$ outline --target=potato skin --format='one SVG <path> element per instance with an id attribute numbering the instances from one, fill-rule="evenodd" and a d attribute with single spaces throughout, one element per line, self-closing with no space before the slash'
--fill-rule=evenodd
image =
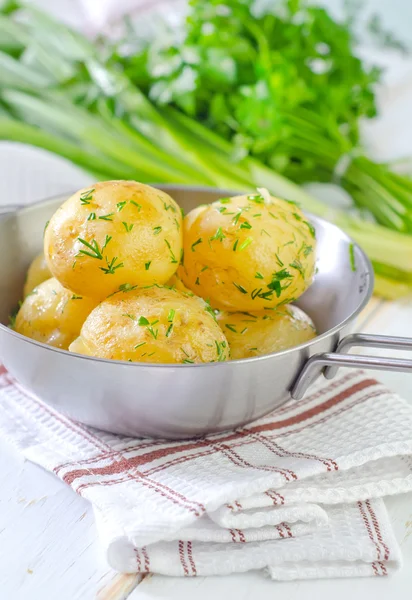
<path id="1" fill-rule="evenodd" d="M 168 287 L 155 285 L 149 288 L 118 293 L 103 302 L 90 313 L 83 326 L 80 335 L 70 346 L 70 351 L 91 356 L 109 359 L 135 362 L 192 364 L 227 360 L 229 356 L 229 348 L 225 335 L 214 319 L 207 304 L 203 300 Z"/>
<path id="2" fill-rule="evenodd" d="M 291 302 L 299 297 L 311 283 L 314 271 L 316 242 L 313 228 L 296 205 L 272 197 L 264 198 L 260 193 L 216 201 L 210 205 L 197 207 L 184 218 L 184 261 L 178 272 L 184 284 L 197 295 L 210 300 L 212 306 L 223 309 L 255 311 L 274 307 Z"/>
<path id="3" fill-rule="evenodd" d="M 44 250 L 47 262 L 52 273 L 63 285 L 78 294 L 103 299 L 126 285 L 150 285 L 154 283 L 164 283 L 176 272 L 182 251 L 182 219 L 180 209 L 173 199 L 162 191 L 134 181 L 109 181 L 95 184 L 76 193 L 57 210 L 46 229 L 44 241 Z"/>
<path id="4" fill-rule="evenodd" d="M 301 309 L 292 305 L 287 305 L 275 310 L 250 313 L 240 312 L 220 312 L 217 317 L 218 322 L 227 337 L 231 350 L 231 359 L 241 359 L 274 353 L 296 346 L 316 337 L 316 331 L 312 321 Z"/>
<path id="5" fill-rule="evenodd" d="M 24 287 L 24 298 L 36 287 L 44 281 L 52 277 L 50 270 L 48 266 L 43 252 L 42 252 L 36 256 L 31 263 L 27 272 L 26 279 Z"/>
<path id="6" fill-rule="evenodd" d="M 82 325 L 88 315 L 95 307 L 97 302 L 91 299 L 77 296 L 70 291 L 62 287 L 56 279 L 50 278 L 39 285 L 26 297 L 16 317 L 15 326 L 15 331 L 25 336 L 58 348 L 68 349 L 70 344 L 79 334 Z"/>

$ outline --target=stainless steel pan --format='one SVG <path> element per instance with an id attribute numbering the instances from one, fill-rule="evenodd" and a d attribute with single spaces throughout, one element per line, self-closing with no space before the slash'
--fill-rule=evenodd
<path id="1" fill-rule="evenodd" d="M 368 259 L 360 248 L 355 245 L 356 271 L 351 269 L 350 252 L 351 240 L 337 227 L 316 217 L 309 217 L 316 228 L 318 244 L 318 271 L 313 284 L 297 303 L 315 322 L 319 336 L 310 342 L 276 354 L 231 362 L 196 365 L 152 365 L 95 359 L 52 348 L 19 335 L 7 327 L 8 317 L 21 297 L 26 270 L 31 260 L 42 248 L 43 229 L 46 222 L 67 196 L 56 198 L 4 214 L 0 223 L 0 359 L 12 375 L 26 388 L 49 404 L 78 421 L 98 428 L 128 435 L 181 438 L 238 427 L 264 415 L 292 398 L 301 398 L 309 385 L 327 366 L 326 377 L 332 377 L 338 367 L 358 367 L 412 372 L 412 360 L 380 358 L 346 354 L 350 346 L 369 346 L 412 350 L 412 339 L 355 334 L 347 336 L 356 317 L 367 303 L 373 289 L 373 271 Z M 186 211 L 231 193 L 227 191 L 173 186 L 158 186 L 169 192 Z"/>

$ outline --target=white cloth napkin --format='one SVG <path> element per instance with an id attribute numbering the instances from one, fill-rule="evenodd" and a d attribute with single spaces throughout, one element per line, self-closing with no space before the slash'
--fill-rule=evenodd
<path id="1" fill-rule="evenodd" d="M 27 458 L 53 472 L 93 504 L 100 533 L 111 567 L 124 572 L 151 572 L 179 576 L 226 574 L 258 569 L 266 570 L 274 580 L 373 575 L 382 577 L 400 566 L 400 554 L 381 497 L 412 490 L 412 407 L 360 371 L 346 372 L 327 385 L 320 382 L 304 400 L 290 404 L 265 418 L 237 430 L 186 441 L 141 440 L 122 437 L 84 427 L 62 416 L 20 388 L 4 370 L 0 378 L 0 433 L 16 444 Z"/>

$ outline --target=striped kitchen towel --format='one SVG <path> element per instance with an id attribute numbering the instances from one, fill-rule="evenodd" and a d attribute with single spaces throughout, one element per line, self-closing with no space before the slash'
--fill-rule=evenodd
<path id="1" fill-rule="evenodd" d="M 319 382 L 302 401 L 291 403 L 257 422 L 236 430 L 185 441 L 170 441 L 128 438 L 87 428 L 66 418 L 20 388 L 3 369 L 0 379 L 0 433 L 18 446 L 26 458 L 51 471 L 93 504 L 100 533 L 111 567 L 124 572 L 151 572 L 177 576 L 213 575 L 261 569 L 277 580 L 348 576 L 387 576 L 400 566 L 400 552 L 390 525 L 382 497 L 412 490 L 412 407 L 362 372 L 352 371 L 338 377 L 331 383 Z"/>

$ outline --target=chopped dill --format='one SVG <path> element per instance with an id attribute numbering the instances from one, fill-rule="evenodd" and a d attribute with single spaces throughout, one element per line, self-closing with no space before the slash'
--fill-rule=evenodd
<path id="1" fill-rule="evenodd" d="M 195 247 L 199 244 L 202 243 L 202 238 L 200 238 L 196 240 L 191 246 L 192 253 L 193 252 L 195 251 Z"/>
<path id="2" fill-rule="evenodd" d="M 247 291 L 244 287 L 239 284 L 235 282 L 233 282 L 233 284 L 242 294 L 246 294 L 248 293 Z"/>
<path id="3" fill-rule="evenodd" d="M 99 216 L 98 219 L 106 221 L 113 221 L 112 217 L 114 214 L 115 213 L 110 213 L 106 215 Z"/>
<path id="4" fill-rule="evenodd" d="M 133 223 L 128 225 L 126 222 L 122 222 L 122 223 L 126 230 L 126 232 L 130 232 L 133 229 L 134 225 Z"/>

